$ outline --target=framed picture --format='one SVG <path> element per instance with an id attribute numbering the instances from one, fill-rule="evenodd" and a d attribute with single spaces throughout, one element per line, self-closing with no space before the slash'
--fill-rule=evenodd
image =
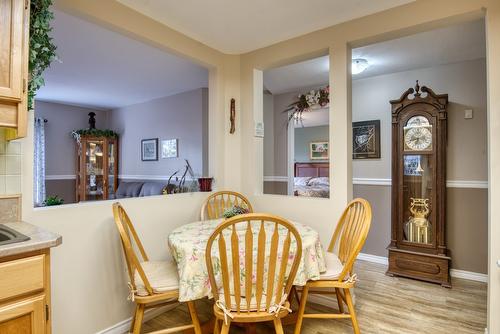
<path id="1" fill-rule="evenodd" d="M 163 159 L 170 158 L 174 158 L 178 157 L 178 148 L 177 150 L 178 144 L 178 139 L 170 139 L 166 140 L 162 140 L 161 143 L 161 158 Z"/>
<path id="2" fill-rule="evenodd" d="M 330 144 L 326 141 L 321 141 L 323 142 L 311 142 L 310 145 L 310 159 L 313 160 L 328 160 L 329 158 L 328 145 Z"/>
<path id="3" fill-rule="evenodd" d="M 381 157 L 380 152 L 380 120 L 369 120 L 371 121 L 353 122 L 352 136 L 353 148 L 353 159 L 378 159 Z"/>
<path id="4" fill-rule="evenodd" d="M 158 138 L 155 138 L 151 139 L 145 139 L 141 140 L 141 160 L 144 161 L 157 161 L 158 159 Z"/>

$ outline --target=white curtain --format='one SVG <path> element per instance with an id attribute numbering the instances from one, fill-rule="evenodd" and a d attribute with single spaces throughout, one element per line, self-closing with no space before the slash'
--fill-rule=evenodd
<path id="1" fill-rule="evenodd" d="M 36 206 L 41 206 L 46 199 L 45 176 L 45 123 L 44 119 L 35 118 L 34 131 L 34 202 Z"/>

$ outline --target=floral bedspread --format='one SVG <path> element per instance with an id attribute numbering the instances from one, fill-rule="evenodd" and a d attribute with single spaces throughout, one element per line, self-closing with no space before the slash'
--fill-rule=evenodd
<path id="1" fill-rule="evenodd" d="M 195 300 L 211 296 L 210 284 L 205 259 L 205 250 L 209 238 L 221 220 L 208 220 L 188 224 L 180 227 L 171 232 L 168 238 L 168 244 L 178 267 L 179 281 L 179 301 L 183 302 Z M 293 222 L 301 236 L 302 242 L 302 257 L 297 274 L 294 281 L 294 285 L 303 286 L 309 280 L 317 280 L 326 269 L 324 254 L 318 233 L 307 225 Z M 270 238 L 274 229 L 274 224 L 269 224 L 265 226 L 267 238 L 266 243 L 266 249 L 269 249 L 271 242 Z M 237 231 L 240 241 L 240 253 L 244 251 L 244 241 L 245 226 L 240 226 Z M 259 231 L 259 222 L 252 222 L 252 229 L 254 236 L 254 252 L 257 252 L 257 235 Z M 218 261 L 217 247 L 213 246 L 212 256 L 214 263 Z M 279 228 L 280 242 L 285 239 L 287 231 Z M 216 266 L 214 273 L 217 280 L 221 273 L 216 271 L 220 266 Z M 291 248 L 291 255 L 296 249 L 296 244 L 292 241 Z M 227 243 L 230 237 L 229 233 L 225 238 Z M 253 259 L 258 258 L 254 253 Z"/>

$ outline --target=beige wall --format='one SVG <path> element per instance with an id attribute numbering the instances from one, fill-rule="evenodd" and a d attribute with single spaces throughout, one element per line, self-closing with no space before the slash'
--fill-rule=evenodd
<path id="1" fill-rule="evenodd" d="M 352 198 L 350 87 L 349 71 L 351 46 L 425 30 L 481 15 L 483 8 L 487 8 L 486 19 L 488 34 L 488 82 L 490 184 L 489 203 L 495 205 L 500 199 L 500 73 L 500 4 L 495 0 L 421 0 L 407 5 L 352 21 L 239 56 L 227 56 L 186 37 L 113 1 L 81 0 L 57 0 L 55 4 L 60 8 L 105 24 L 116 30 L 190 58 L 210 67 L 209 125 L 210 133 L 209 172 L 216 178 L 218 187 L 225 187 L 243 191 L 249 195 L 257 211 L 270 211 L 309 224 L 318 230 L 325 242 L 334 229 L 336 219 L 348 199 Z M 330 199 L 315 199 L 262 195 L 263 158 L 262 139 L 253 137 L 254 120 L 262 121 L 262 98 L 258 96 L 258 90 L 262 91 L 262 77 L 256 69 L 263 69 L 322 54 L 330 49 L 331 64 L 330 81 L 335 83 L 330 110 L 330 141 L 332 145 L 331 158 L 338 163 L 331 173 L 335 186 Z M 107 202 L 34 210 L 32 206 L 32 131 L 22 142 L 23 158 L 22 166 L 23 208 L 24 219 L 62 234 L 64 244 L 53 251 L 53 307 L 54 333 L 93 333 L 119 322 L 130 316 L 130 303 L 126 302 L 125 274 L 117 237 L 111 218 L 111 203 Z M 134 220 L 152 258 L 167 257 L 165 237 L 171 229 L 196 218 L 203 193 L 127 200 L 124 204 Z M 500 217 L 496 210 L 490 210 L 490 296 L 500 296 L 500 272 L 493 267 L 500 254 Z M 500 332 L 500 298 L 489 298 L 489 322 L 490 334 Z M 229 135 L 229 99 L 236 98 L 237 128 L 235 135 Z"/>

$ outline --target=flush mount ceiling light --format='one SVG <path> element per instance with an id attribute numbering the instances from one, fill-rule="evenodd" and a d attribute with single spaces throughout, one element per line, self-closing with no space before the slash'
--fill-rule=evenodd
<path id="1" fill-rule="evenodd" d="M 366 59 L 358 58 L 352 60 L 352 74 L 355 75 L 360 73 L 367 69 L 369 66 L 369 64 L 367 60 Z"/>

